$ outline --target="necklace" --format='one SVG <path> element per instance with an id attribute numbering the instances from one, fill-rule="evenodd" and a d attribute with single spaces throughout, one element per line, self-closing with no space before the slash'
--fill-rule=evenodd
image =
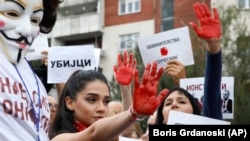
<path id="1" fill-rule="evenodd" d="M 31 96 L 29 92 L 25 82 L 24 82 L 23 78 L 18 69 L 16 65 L 14 63 L 14 66 L 16 70 L 17 74 L 18 72 L 19 77 L 21 80 L 24 86 L 27 93 L 29 99 L 31 103 L 32 109 L 31 119 L 32 118 L 34 118 L 34 122 L 36 126 L 37 138 L 38 141 L 40 141 L 39 131 L 40 115 L 40 108 L 41 104 L 40 93 L 40 89 L 38 81 L 35 73 L 27 61 L 25 57 L 25 59 L 33 73 L 33 75 L 35 79 L 37 87 L 38 99 L 38 111 L 36 114 L 35 105 L 32 100 Z"/>

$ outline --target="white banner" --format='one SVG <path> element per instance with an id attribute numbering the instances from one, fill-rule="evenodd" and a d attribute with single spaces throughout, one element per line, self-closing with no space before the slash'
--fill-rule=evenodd
<path id="1" fill-rule="evenodd" d="M 42 58 L 42 54 L 40 53 L 44 50 L 48 50 L 49 46 L 48 48 L 48 39 L 46 34 L 39 33 L 38 37 L 36 37 L 36 38 L 32 44 L 30 49 L 28 53 L 26 55 L 27 60 L 31 61 L 34 60 L 41 60 Z"/>
<path id="2" fill-rule="evenodd" d="M 93 70 L 97 67 L 95 57 L 94 46 L 92 45 L 80 45 L 78 46 L 61 46 L 59 47 L 57 46 L 49 48 L 48 55 L 48 83 L 65 83 L 71 74 L 77 70 L 81 69 L 84 70 Z"/>
<path id="3" fill-rule="evenodd" d="M 198 77 L 196 78 L 191 78 L 181 79 L 180 82 L 180 87 L 184 88 L 185 89 L 189 92 L 195 97 L 202 103 L 202 99 L 204 92 L 204 77 Z M 224 112 L 223 115 L 223 119 L 233 119 L 234 111 L 234 77 L 222 77 L 221 82 L 221 92 L 222 96 L 221 96 L 223 99 L 223 94 L 225 90 L 228 90 L 230 92 L 229 99 L 232 100 L 232 108 L 233 109 L 229 110 L 233 112 Z M 223 113 L 223 108 L 222 111 Z"/>
<path id="4" fill-rule="evenodd" d="M 206 117 L 192 114 L 181 112 L 170 110 L 170 111 L 167 124 L 170 125 L 230 125 L 231 123 L 227 121 L 220 120 Z"/>
<path id="5" fill-rule="evenodd" d="M 188 27 L 187 26 L 179 28 L 163 32 L 150 36 L 143 38 L 138 39 L 138 44 L 140 52 L 145 67 L 147 63 L 151 63 L 155 61 L 158 63 L 158 67 L 166 67 L 169 60 L 179 60 L 185 66 L 192 65 L 194 64 L 194 60 L 189 31 Z"/>

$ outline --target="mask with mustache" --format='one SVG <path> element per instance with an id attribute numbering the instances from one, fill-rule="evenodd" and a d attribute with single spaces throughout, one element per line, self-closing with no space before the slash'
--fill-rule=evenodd
<path id="1" fill-rule="evenodd" d="M 37 7 L 37 9 L 30 5 L 24 5 L 18 1 L 5 1 L 0 4 L 0 53 L 4 55 L 10 62 L 16 64 L 20 62 L 24 59 L 30 48 L 32 43 L 37 36 L 38 36 L 40 29 L 39 25 L 42 19 L 44 13 L 41 4 L 41 7 Z M 30 0 L 28 2 L 35 3 L 34 1 Z"/>

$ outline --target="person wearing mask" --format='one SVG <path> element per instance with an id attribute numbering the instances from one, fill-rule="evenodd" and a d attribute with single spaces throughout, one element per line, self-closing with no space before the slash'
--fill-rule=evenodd
<path id="1" fill-rule="evenodd" d="M 1 126 L 0 131 L 1 140 L 26 141 L 26 140 L 33 141 L 37 140 L 48 141 L 49 115 L 50 110 L 49 109 L 46 90 L 39 78 L 33 71 L 25 57 L 29 50 L 33 42 L 38 35 L 39 32 L 47 34 L 52 30 L 56 21 L 58 7 L 62 0 L 24 0 L 20 1 L 0 1 L 0 12 L 1 10 L 0 19 L 1 23 L 0 30 L 0 81 L 1 92 L 0 99 L 0 112 L 1 116 L 0 121 Z"/>

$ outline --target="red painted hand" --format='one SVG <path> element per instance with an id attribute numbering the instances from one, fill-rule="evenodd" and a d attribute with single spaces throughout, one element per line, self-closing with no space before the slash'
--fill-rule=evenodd
<path id="1" fill-rule="evenodd" d="M 124 51 L 123 58 L 123 60 L 121 54 L 118 54 L 118 66 L 114 65 L 113 69 L 114 71 L 114 76 L 117 82 L 122 85 L 129 85 L 131 83 L 133 76 L 136 65 L 136 59 L 133 59 L 133 55 L 131 52 L 129 55 L 129 61 L 127 57 L 127 53 L 128 52 Z"/>
<path id="2" fill-rule="evenodd" d="M 138 72 L 136 69 L 135 74 L 134 90 L 133 99 L 133 108 L 136 113 L 136 114 L 145 115 L 152 115 L 158 107 L 169 91 L 168 89 L 164 89 L 157 95 L 157 89 L 159 80 L 163 72 L 163 68 L 160 68 L 157 72 L 157 64 L 158 63 L 154 62 L 151 70 L 151 64 L 147 64 L 146 69 L 145 67 L 142 83 L 140 84 L 138 76 Z"/>
<path id="3" fill-rule="evenodd" d="M 221 32 L 221 28 L 219 16 L 216 8 L 213 8 L 213 17 L 211 14 L 209 9 L 206 4 L 195 3 L 193 6 L 194 13 L 195 13 L 197 18 L 199 21 L 200 27 L 199 27 L 193 22 L 188 23 L 192 26 L 195 31 L 197 35 L 198 36 L 204 39 L 218 38 L 220 37 L 222 33 Z"/>

